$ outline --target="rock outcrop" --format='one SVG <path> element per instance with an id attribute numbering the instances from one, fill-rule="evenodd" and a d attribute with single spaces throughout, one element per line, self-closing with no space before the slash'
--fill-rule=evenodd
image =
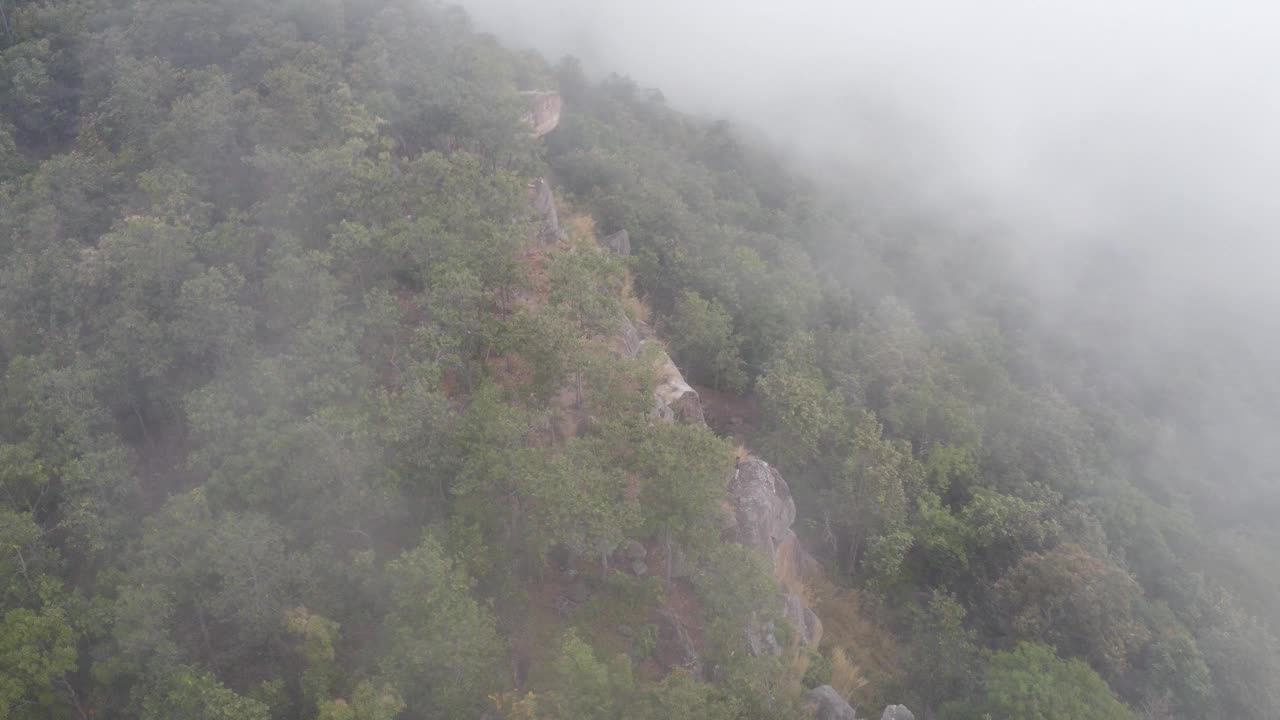
<path id="1" fill-rule="evenodd" d="M 810 689 L 805 695 L 805 703 L 815 720 L 857 720 L 855 711 L 843 697 L 833 688 L 829 684 Z"/>
<path id="2" fill-rule="evenodd" d="M 559 222 L 554 194 L 549 183 L 546 179 L 539 178 L 528 185 L 530 203 L 540 219 L 540 225 L 535 236 L 536 243 L 540 246 L 544 246 L 558 242 L 565 236 Z"/>
<path id="3" fill-rule="evenodd" d="M 886 707 L 881 717 L 881 720 L 915 720 L 914 714 L 905 706 L 901 705 L 891 705 Z"/>
<path id="4" fill-rule="evenodd" d="M 621 256 L 625 257 L 631 255 L 631 248 L 629 234 L 625 229 L 608 236 L 602 240 L 604 247 Z"/>
<path id="5" fill-rule="evenodd" d="M 521 93 L 530 103 L 530 109 L 523 119 L 526 124 L 530 126 L 533 137 L 540 138 L 555 130 L 560 121 L 563 103 L 561 95 L 557 92 L 541 91 L 529 91 Z"/>
<path id="6" fill-rule="evenodd" d="M 629 317 L 624 314 L 618 324 L 617 343 L 618 352 L 621 356 L 631 359 L 637 358 L 642 348 L 643 339 L 640 330 Z"/>
<path id="7" fill-rule="evenodd" d="M 789 537 L 791 525 L 795 520 L 796 507 L 788 486 L 777 470 L 762 460 L 751 458 L 738 463 L 728 487 L 730 499 L 736 518 L 735 530 L 737 542 L 759 550 L 768 557 L 774 558 L 779 545 Z"/>
<path id="8" fill-rule="evenodd" d="M 783 618 L 790 623 L 806 646 L 817 647 L 823 633 L 820 619 L 807 605 L 803 597 L 794 591 L 816 562 L 803 548 L 791 527 L 796 517 L 796 508 L 789 487 L 778 471 L 763 460 L 751 458 L 738 464 L 728 485 L 729 504 L 734 516 L 731 532 L 737 542 L 755 549 L 771 560 L 774 574 L 784 589 L 780 601 Z M 753 647 L 766 647 L 769 643 L 752 643 Z"/>
<path id="9" fill-rule="evenodd" d="M 682 374 L 668 354 L 664 350 L 659 357 L 659 380 L 654 392 L 654 406 L 650 416 L 654 419 L 672 423 L 676 422 L 700 424 L 705 424 L 705 419 L 698 394 L 685 380 Z"/>

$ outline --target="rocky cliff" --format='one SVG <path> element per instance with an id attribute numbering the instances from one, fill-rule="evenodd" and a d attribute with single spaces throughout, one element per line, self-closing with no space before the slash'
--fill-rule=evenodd
<path id="1" fill-rule="evenodd" d="M 817 649 L 823 637 L 822 621 L 806 601 L 803 591 L 805 579 L 822 572 L 816 560 L 805 550 L 792 527 L 796 517 L 796 506 L 787 482 L 777 470 L 762 459 L 750 456 L 738 461 L 727 480 L 724 506 L 726 515 L 722 530 L 724 538 L 755 550 L 768 560 L 779 587 L 778 596 L 760 609 L 770 613 L 775 609 L 794 631 L 794 635 L 805 647 Z M 634 359 L 651 350 L 656 376 L 650 418 L 657 422 L 706 424 L 699 394 L 686 380 L 677 365 L 648 327 L 625 316 L 619 320 L 613 344 L 620 356 Z M 703 671 L 693 630 L 672 612 L 659 613 L 656 655 L 664 667 L 682 667 L 696 673 Z M 563 240 L 553 189 L 548 180 L 542 177 L 529 185 L 531 204 L 541 221 L 535 237 L 537 246 L 542 247 Z M 857 720 L 854 708 L 831 686 L 821 686 L 806 692 L 805 702 L 815 720 Z M 531 110 L 525 118 L 535 137 L 541 137 L 555 129 L 561 119 L 562 101 L 558 92 L 525 93 L 531 100 Z M 772 626 L 766 623 L 744 629 L 752 653 L 782 653 Z M 602 239 L 601 247 L 625 257 L 631 254 L 631 238 L 625 229 Z M 646 548 L 633 540 L 629 554 L 635 574 L 644 575 Z M 881 720 L 913 720 L 913 714 L 903 706 L 893 705 L 885 709 Z M 667 568 L 670 578 L 682 575 L 672 567 L 686 564 L 679 552 Z"/>
<path id="2" fill-rule="evenodd" d="M 530 102 L 530 109 L 524 117 L 525 122 L 530 126 L 533 137 L 540 138 L 555 130 L 560 121 L 563 103 L 561 95 L 557 92 L 545 91 L 528 91 L 521 94 Z"/>
<path id="3" fill-rule="evenodd" d="M 539 217 L 539 225 L 535 233 L 534 241 L 537 246 L 545 246 L 560 241 L 565 236 L 561 227 L 553 191 L 548 180 L 544 178 L 539 178 L 528 185 L 528 192 L 530 204 Z"/>

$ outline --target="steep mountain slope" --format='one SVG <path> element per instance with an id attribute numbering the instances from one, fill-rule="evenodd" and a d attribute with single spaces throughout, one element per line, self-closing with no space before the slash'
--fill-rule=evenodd
<path id="1" fill-rule="evenodd" d="M 5 1 L 8 23 L 0 48 L 0 718 L 164 718 L 840 718 L 903 701 L 923 717 L 1092 717 L 1269 718 L 1280 702 L 1272 535 L 1237 518 L 1206 520 L 1180 494 L 1212 486 L 1188 474 L 1160 477 L 1179 457 L 1172 419 L 1089 385 L 1062 346 L 1079 347 L 1036 322 L 986 244 L 923 231 L 887 236 L 721 124 L 689 119 L 621 77 L 592 84 L 571 60 L 553 66 L 475 33 L 459 11 L 417 0 L 138 0 Z"/>

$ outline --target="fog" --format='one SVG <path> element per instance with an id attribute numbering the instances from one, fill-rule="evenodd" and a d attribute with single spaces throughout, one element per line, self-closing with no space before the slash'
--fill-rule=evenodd
<path id="1" fill-rule="evenodd" d="M 1105 247 L 1143 268 L 1144 280 L 1134 279 L 1134 301 L 1179 295 L 1268 312 L 1280 306 L 1273 284 L 1280 262 L 1272 229 L 1279 227 L 1280 129 L 1280 6 L 1268 2 L 999 0 L 871 2 L 719 0 L 465 0 L 478 25 L 514 45 L 535 47 L 552 57 L 575 54 L 590 72 L 619 72 L 661 90 L 674 107 L 756 127 L 810 170 L 857 176 L 877 201 L 983 219 L 1012 229 L 1014 250 L 1035 261 L 1044 283 L 1068 294 L 1076 282 L 1059 272 L 1083 248 Z"/>

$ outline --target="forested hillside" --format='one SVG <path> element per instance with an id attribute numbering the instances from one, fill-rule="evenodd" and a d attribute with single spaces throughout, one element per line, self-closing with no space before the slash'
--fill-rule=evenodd
<path id="1" fill-rule="evenodd" d="M 1125 342 L 1125 320 L 1045 313 L 996 240 L 951 230 L 943 218 L 885 222 L 864 215 L 842 185 L 807 180 L 728 125 L 686 117 L 624 77 L 595 82 L 576 62 L 507 51 L 456 10 L 424 0 L 0 0 L 0 664 L 0 718 L 255 720 L 805 718 L 905 702 L 919 719 L 1274 719 L 1280 711 L 1280 537 L 1269 524 L 1280 495 L 1262 428 L 1275 427 L 1277 400 L 1248 382 L 1266 363 L 1235 337 L 1167 353 Z"/>

